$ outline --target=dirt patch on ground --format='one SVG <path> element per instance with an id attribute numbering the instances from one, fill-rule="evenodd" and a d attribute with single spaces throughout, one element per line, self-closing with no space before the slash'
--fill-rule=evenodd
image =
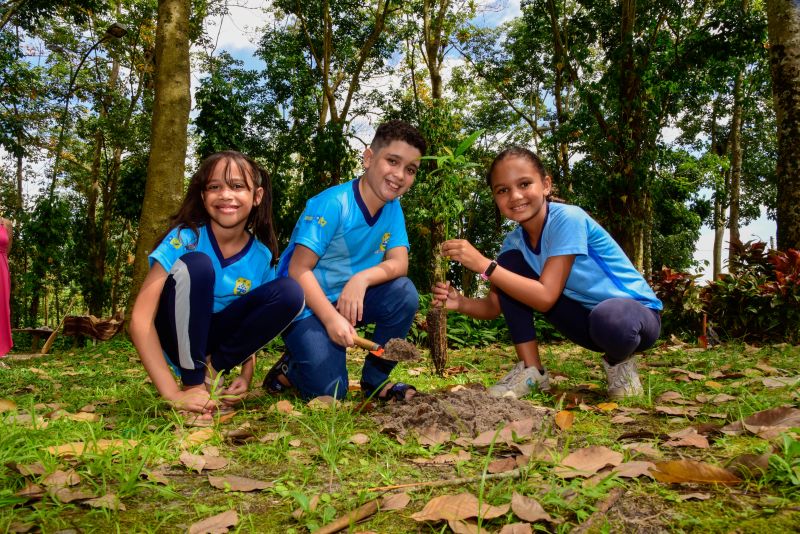
<path id="1" fill-rule="evenodd" d="M 416 361 L 420 359 L 420 355 L 418 350 L 415 345 L 405 340 L 397 338 L 391 338 L 384 346 L 384 351 L 383 358 L 388 360 L 401 362 L 402 361 Z"/>
<path id="2" fill-rule="evenodd" d="M 529 402 L 510 398 L 498 398 L 490 396 L 484 388 L 440 392 L 429 394 L 418 392 L 410 401 L 386 404 L 385 408 L 374 414 L 373 418 L 381 425 L 383 431 L 403 438 L 410 432 L 420 434 L 420 430 L 434 428 L 471 439 L 483 432 L 496 429 L 500 424 L 532 418 L 534 432 L 541 429 L 546 418 L 552 415 L 553 409 L 534 405 Z"/>

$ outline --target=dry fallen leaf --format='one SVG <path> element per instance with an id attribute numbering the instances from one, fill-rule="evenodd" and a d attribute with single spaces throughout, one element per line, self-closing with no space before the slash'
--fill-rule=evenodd
<path id="1" fill-rule="evenodd" d="M 445 495 L 433 498 L 426 504 L 422 511 L 415 513 L 411 517 L 417 521 L 460 520 L 481 516 L 485 519 L 491 519 L 505 514 L 509 509 L 509 505 L 493 506 L 483 503 L 480 509 L 478 499 L 473 495 L 467 492 L 456 495 Z"/>
<path id="2" fill-rule="evenodd" d="M 612 411 L 618 408 L 620 406 L 616 403 L 612 402 L 608 402 L 606 403 L 601 403 L 597 404 L 597 408 L 601 411 L 608 412 Z"/>
<path id="3" fill-rule="evenodd" d="M 533 418 L 529 418 L 522 420 L 512 421 L 500 430 L 489 430 L 481 433 L 472 441 L 472 445 L 478 447 L 488 447 L 493 441 L 497 444 L 504 443 L 510 445 L 514 444 L 514 436 L 521 438 L 529 437 L 532 433 L 533 425 Z"/>
<path id="4" fill-rule="evenodd" d="M 654 448 L 651 444 L 647 443 L 639 442 L 632 443 L 624 444 L 622 446 L 623 449 L 630 450 L 648 457 L 655 458 L 660 458 L 662 455 L 662 453 Z"/>
<path id="5" fill-rule="evenodd" d="M 336 405 L 337 403 L 336 399 L 331 396 L 319 396 L 321 397 L 316 397 L 310 400 L 307 404 L 308 407 L 313 410 L 322 410 L 330 408 Z M 285 412 L 290 414 L 291 412 Z"/>
<path id="6" fill-rule="evenodd" d="M 48 489 L 48 494 L 60 502 L 66 504 L 74 501 L 91 499 L 95 497 L 95 495 L 79 489 L 75 490 L 64 487 L 57 488 L 53 487 Z"/>
<path id="7" fill-rule="evenodd" d="M 8 411 L 13 411 L 17 410 L 17 403 L 10 399 L 0 399 L 0 413 Z"/>
<path id="8" fill-rule="evenodd" d="M 489 463 L 487 469 L 489 473 L 498 473 L 512 471 L 517 467 L 517 463 L 515 457 L 508 457 L 495 460 Z"/>
<path id="9" fill-rule="evenodd" d="M 294 409 L 292 403 L 287 400 L 280 400 L 273 405 L 273 408 L 279 412 L 279 413 L 290 414 L 294 415 L 298 413 Z"/>
<path id="10" fill-rule="evenodd" d="M 770 377 L 762 379 L 762 384 L 766 387 L 772 389 L 793 386 L 800 383 L 800 376 L 796 376 L 794 377 Z"/>
<path id="11" fill-rule="evenodd" d="M 28 482 L 25 487 L 18 491 L 15 495 L 32 499 L 37 499 L 42 497 L 45 493 L 45 489 L 39 485 Z"/>
<path id="12" fill-rule="evenodd" d="M 290 436 L 290 432 L 283 431 L 281 432 L 271 432 L 264 435 L 263 437 L 259 438 L 259 441 L 263 443 L 268 443 L 276 441 L 279 439 Z"/>
<path id="13" fill-rule="evenodd" d="M 664 462 L 657 462 L 654 469 L 651 472 L 657 481 L 667 483 L 735 484 L 742 481 L 732 473 L 726 469 L 705 463 L 692 460 L 684 459 Z"/>
<path id="14" fill-rule="evenodd" d="M 514 492 L 512 496 L 511 505 L 511 509 L 516 516 L 525 521 L 532 523 L 539 521 L 553 522 L 552 518 L 544 509 L 539 502 L 532 498 Z"/>
<path id="15" fill-rule="evenodd" d="M 694 500 L 698 500 L 702 501 L 707 500 L 711 498 L 711 494 L 707 493 L 694 492 L 694 493 L 683 494 L 678 497 L 680 501 Z"/>
<path id="16" fill-rule="evenodd" d="M 97 498 L 84 501 L 83 503 L 95 508 L 102 508 L 117 511 L 125 511 L 126 507 L 114 493 L 109 493 Z"/>
<path id="17" fill-rule="evenodd" d="M 30 476 L 37 475 L 41 476 L 46 474 L 46 469 L 42 463 L 37 461 L 37 462 L 30 464 L 16 464 L 15 466 L 18 472 L 24 476 Z"/>
<path id="18" fill-rule="evenodd" d="M 228 510 L 228 511 L 215 515 L 193 524 L 188 529 L 188 534 L 217 534 L 227 532 L 229 527 L 237 526 L 238 522 L 238 513 L 234 510 Z"/>
<path id="19" fill-rule="evenodd" d="M 454 534 L 487 534 L 486 530 L 479 527 L 476 522 L 472 521 L 454 520 L 448 520 L 448 525 Z"/>
<path id="20" fill-rule="evenodd" d="M 532 534 L 532 528 L 530 524 L 526 523 L 513 523 L 504 525 L 498 534 Z"/>
<path id="21" fill-rule="evenodd" d="M 683 399 L 683 395 L 679 392 L 675 391 L 667 391 L 656 397 L 655 402 L 658 403 L 667 402 L 671 402 L 678 399 Z"/>
<path id="22" fill-rule="evenodd" d="M 365 434 L 361 433 L 357 433 L 350 436 L 349 442 L 358 445 L 363 445 L 370 442 L 370 437 Z"/>
<path id="23" fill-rule="evenodd" d="M 744 419 L 725 426 L 721 430 L 723 433 L 731 435 L 739 435 L 745 430 L 757 435 L 765 439 L 769 439 L 790 428 L 800 426 L 800 409 L 789 406 L 780 406 L 755 413 Z"/>
<path id="24" fill-rule="evenodd" d="M 215 430 L 209 427 L 193 431 L 186 436 L 181 442 L 182 447 L 187 448 L 204 443 L 215 437 Z"/>
<path id="25" fill-rule="evenodd" d="M 385 495 L 382 499 L 379 508 L 382 511 L 393 511 L 403 509 L 408 505 L 411 499 L 410 495 L 404 492 L 402 493 L 398 493 Z"/>
<path id="26" fill-rule="evenodd" d="M 650 469 L 656 467 L 652 462 L 642 461 L 629 461 L 616 466 L 611 472 L 622 478 L 637 478 L 641 476 L 647 476 L 652 478 L 652 474 L 650 473 Z"/>
<path id="27" fill-rule="evenodd" d="M 134 447 L 139 443 L 134 440 L 112 439 L 99 439 L 93 442 L 74 442 L 61 445 L 48 447 L 44 450 L 53 455 L 58 456 L 80 456 L 87 452 L 91 452 L 102 453 L 108 451 L 117 452 L 121 449 Z"/>
<path id="28" fill-rule="evenodd" d="M 574 420 L 574 413 L 570 411 L 566 410 L 562 410 L 555 414 L 555 422 L 558 427 L 562 430 L 567 430 L 573 426 Z"/>
<path id="29" fill-rule="evenodd" d="M 665 442 L 663 446 L 676 447 L 694 447 L 703 449 L 707 449 L 710 446 L 706 437 L 696 433 L 678 437 Z"/>
<path id="30" fill-rule="evenodd" d="M 221 476 L 220 477 L 209 475 L 208 480 L 210 485 L 218 489 L 233 491 L 245 492 L 266 489 L 274 485 L 270 482 L 262 481 L 249 478 L 232 475 Z"/>
<path id="31" fill-rule="evenodd" d="M 460 462 L 469 461 L 472 455 L 468 452 L 460 449 L 457 454 L 450 453 L 437 455 L 431 458 L 420 457 L 411 459 L 413 463 L 421 465 L 428 464 L 453 464 Z"/>
<path id="32" fill-rule="evenodd" d="M 418 430 L 418 444 L 425 446 L 433 446 L 440 445 L 446 442 L 450 439 L 451 435 L 450 431 L 443 430 L 434 425 L 432 425 Z"/>
<path id="33" fill-rule="evenodd" d="M 592 475 L 604 467 L 609 466 L 613 467 L 619 465 L 622 461 L 623 455 L 606 447 L 600 446 L 592 446 L 575 451 L 566 456 L 554 470 L 555 474 L 564 478 L 572 478 L 578 476 L 586 477 Z"/>
<path id="34" fill-rule="evenodd" d="M 617 424 L 624 424 L 632 422 L 636 421 L 635 420 L 635 419 L 626 415 L 617 415 L 610 419 L 610 423 Z"/>
<path id="35" fill-rule="evenodd" d="M 81 482 L 81 477 L 73 470 L 71 469 L 67 471 L 57 470 L 43 479 L 42 484 L 49 487 L 63 487 L 76 485 Z"/>

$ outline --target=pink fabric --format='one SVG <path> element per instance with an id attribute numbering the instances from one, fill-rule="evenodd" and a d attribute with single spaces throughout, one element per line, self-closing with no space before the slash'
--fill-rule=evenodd
<path id="1" fill-rule="evenodd" d="M 9 238 L 5 225 L 0 224 L 0 357 L 5 356 L 13 346 L 13 341 L 11 336 L 10 317 L 10 276 L 8 264 L 8 250 Z"/>

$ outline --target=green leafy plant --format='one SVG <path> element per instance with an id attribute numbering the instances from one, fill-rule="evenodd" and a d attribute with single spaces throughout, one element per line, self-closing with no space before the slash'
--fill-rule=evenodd
<path id="1" fill-rule="evenodd" d="M 783 434 L 779 450 L 769 458 L 769 478 L 779 484 L 796 486 L 800 491 L 800 442 L 787 434 Z"/>
<path id="2" fill-rule="evenodd" d="M 434 282 L 445 282 L 449 266 L 448 258 L 442 256 L 438 249 L 444 241 L 455 237 L 454 229 L 460 227 L 459 222 L 464 209 L 464 184 L 470 177 L 469 171 L 479 165 L 467 159 L 466 153 L 483 132 L 479 130 L 467 137 L 453 150 L 443 146 L 441 153 L 435 156 L 427 156 L 423 159 L 435 162 L 436 167 L 428 174 L 429 180 L 428 186 L 431 193 L 429 200 L 433 223 L 432 244 L 437 251 L 434 260 Z M 442 308 L 431 308 L 427 317 L 429 340 L 431 355 L 436 372 L 442 375 L 446 367 L 447 357 L 447 311 Z"/>

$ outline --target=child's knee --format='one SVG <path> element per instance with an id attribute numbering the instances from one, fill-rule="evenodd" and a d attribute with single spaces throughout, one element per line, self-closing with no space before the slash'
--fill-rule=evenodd
<path id="1" fill-rule="evenodd" d="M 288 311 L 293 312 L 294 316 L 301 311 L 304 305 L 304 293 L 300 285 L 293 279 L 288 277 L 287 277 L 276 279 L 274 283 L 278 286 L 278 290 L 282 300 Z"/>
<path id="2" fill-rule="evenodd" d="M 405 316 L 409 315 L 413 317 L 419 306 L 419 295 L 414 285 L 408 277 L 401 277 L 396 280 L 396 289 L 392 298 L 396 303 L 398 312 Z"/>

